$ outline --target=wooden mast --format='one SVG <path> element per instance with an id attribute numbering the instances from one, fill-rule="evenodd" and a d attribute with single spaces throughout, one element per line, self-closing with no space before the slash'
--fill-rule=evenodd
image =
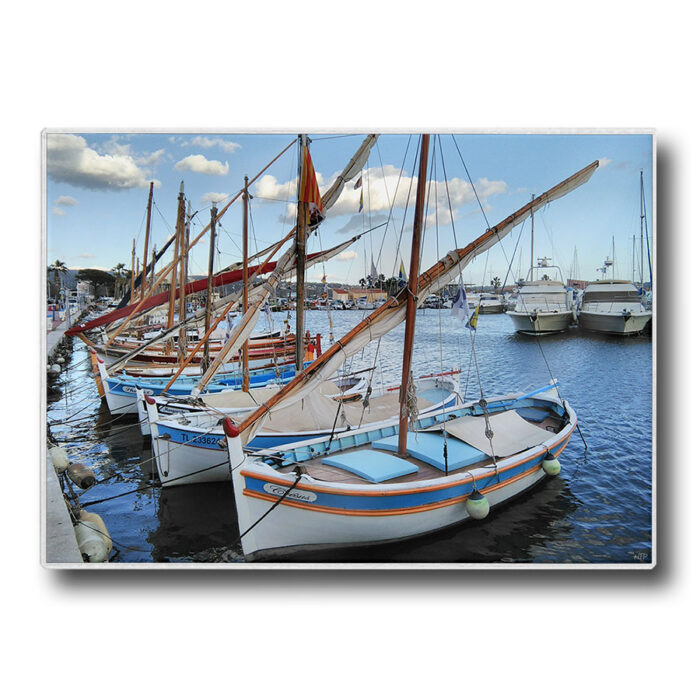
<path id="1" fill-rule="evenodd" d="M 306 230 L 308 218 L 308 203 L 302 201 L 301 190 L 302 184 L 303 162 L 305 155 L 305 150 L 308 146 L 308 138 L 306 134 L 299 135 L 300 145 L 299 172 L 298 180 L 299 184 L 298 209 L 296 237 L 296 350 L 296 372 L 302 371 L 304 366 L 304 290 L 306 246 Z"/>
<path id="2" fill-rule="evenodd" d="M 208 281 L 206 303 L 205 320 L 204 325 L 206 335 L 210 328 L 213 299 L 213 274 L 215 243 L 216 234 L 217 208 L 215 203 L 212 203 L 211 213 L 210 234 L 209 260 L 208 265 Z M 209 338 L 208 333 L 204 344 L 203 356 L 201 362 L 201 372 L 205 373 L 209 365 Z"/>
<path id="3" fill-rule="evenodd" d="M 177 278 L 177 268 L 179 256 L 179 249 L 181 234 L 182 220 L 184 217 L 184 182 L 181 181 L 180 190 L 178 197 L 178 205 L 176 227 L 176 234 L 174 246 L 174 257 L 171 270 L 170 289 L 167 326 L 172 327 L 174 323 L 174 314 Z M 166 354 L 172 344 L 168 343 L 168 349 L 166 349 Z"/>
<path id="4" fill-rule="evenodd" d="M 420 261 L 420 245 L 423 223 L 427 166 L 430 136 L 425 133 L 422 137 L 418 179 L 414 217 L 413 234 L 409 275 L 408 281 L 402 377 L 400 393 L 400 411 L 398 453 L 399 457 L 406 457 L 406 451 L 408 424 L 408 387 L 411 382 L 411 364 L 415 330 L 416 299 L 418 276 Z"/>
<path id="5" fill-rule="evenodd" d="M 183 220 L 181 227 L 181 247 L 182 255 L 180 263 L 179 288 L 179 319 L 180 323 L 186 319 L 186 298 L 185 289 L 187 281 L 188 263 L 187 235 L 189 228 L 189 201 L 187 204 L 187 216 Z M 186 327 L 181 324 L 179 335 L 179 357 L 182 362 L 186 354 L 187 341 L 186 334 Z M 185 209 L 183 201 L 183 214 Z"/>
<path id="6" fill-rule="evenodd" d="M 134 296 L 135 270 L 135 239 L 133 239 L 132 244 L 131 269 L 130 299 L 129 298 L 130 304 L 133 300 Z"/>
<path id="7" fill-rule="evenodd" d="M 143 269 L 141 283 L 141 299 L 143 299 L 145 293 L 147 273 L 148 253 L 148 248 L 150 232 L 154 182 L 151 180 L 150 185 L 147 209 L 147 214 L 145 236 L 143 261 Z"/>
<path id="8" fill-rule="evenodd" d="M 248 185 L 248 176 L 246 175 L 244 179 L 243 212 L 242 245 L 243 267 L 243 315 L 248 309 L 248 204 L 249 200 Z M 248 346 L 249 348 L 248 338 L 243 344 L 241 353 L 242 363 L 242 390 L 247 393 L 250 387 Z"/>

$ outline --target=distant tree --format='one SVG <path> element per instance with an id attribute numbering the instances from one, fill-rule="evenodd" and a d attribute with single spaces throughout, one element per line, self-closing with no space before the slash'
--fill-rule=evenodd
<path id="1" fill-rule="evenodd" d="M 379 288 L 383 290 L 385 289 L 384 285 L 386 280 L 385 275 L 381 273 L 378 276 L 378 280 Z"/>
<path id="2" fill-rule="evenodd" d="M 491 280 L 491 284 L 493 287 L 495 292 L 501 286 L 501 282 L 499 277 L 497 276 Z"/>
<path id="3" fill-rule="evenodd" d="M 127 276 L 127 272 L 125 264 L 119 263 L 113 267 L 111 271 L 114 275 L 115 280 L 114 287 L 114 298 L 121 296 L 123 293 L 124 280 L 125 280 Z"/>
<path id="4" fill-rule="evenodd" d="M 66 272 L 67 268 L 64 262 L 57 259 L 57 260 L 48 267 L 48 272 L 53 274 L 53 296 L 56 300 L 60 292 L 60 273 Z"/>
<path id="5" fill-rule="evenodd" d="M 76 275 L 76 279 L 89 281 L 94 285 L 96 296 L 103 296 L 107 294 L 111 291 L 113 293 L 115 285 L 115 278 L 108 272 L 97 269 L 86 268 L 78 271 Z"/>
<path id="6" fill-rule="evenodd" d="M 367 285 L 367 280 L 364 278 L 363 278 L 359 280 L 359 284 L 363 290 Z"/>

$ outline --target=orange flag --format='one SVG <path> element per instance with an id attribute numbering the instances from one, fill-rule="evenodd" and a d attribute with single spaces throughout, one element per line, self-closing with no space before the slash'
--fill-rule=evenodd
<path id="1" fill-rule="evenodd" d="M 304 147 L 303 154 L 300 195 L 300 201 L 309 204 L 309 220 L 307 223 L 318 225 L 325 217 L 323 206 L 315 172 L 308 147 Z"/>

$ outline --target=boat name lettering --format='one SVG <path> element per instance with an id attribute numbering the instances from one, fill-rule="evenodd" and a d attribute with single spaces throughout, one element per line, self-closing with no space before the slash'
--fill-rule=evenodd
<path id="1" fill-rule="evenodd" d="M 317 498 L 316 494 L 297 490 L 293 490 L 286 494 L 285 498 L 299 501 L 312 502 L 316 500 Z M 264 483 L 263 490 L 268 493 L 279 497 L 283 495 L 287 492 L 288 487 L 269 483 Z"/>

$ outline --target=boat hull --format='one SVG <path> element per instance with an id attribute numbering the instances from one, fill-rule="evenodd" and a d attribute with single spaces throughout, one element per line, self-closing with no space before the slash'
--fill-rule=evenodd
<path id="1" fill-rule="evenodd" d="M 578 319 L 579 325 L 582 329 L 593 332 L 620 335 L 632 335 L 641 333 L 651 318 L 652 312 L 627 314 L 621 313 L 590 312 L 583 310 L 579 312 Z"/>
<path id="2" fill-rule="evenodd" d="M 466 500 L 475 485 L 470 475 L 462 475 L 397 487 L 374 485 L 371 489 L 345 484 L 338 488 L 327 483 L 319 484 L 303 477 L 274 510 L 269 510 L 296 480 L 295 475 L 277 475 L 273 469 L 250 469 L 246 463 L 232 472 L 239 527 L 241 534 L 260 520 L 242 540 L 246 559 L 252 561 L 317 550 L 378 544 L 421 536 L 466 522 L 470 517 L 466 509 Z M 547 449 L 533 449 L 518 458 L 499 462 L 500 481 L 491 471 L 475 480 L 478 488 L 487 498 L 492 509 L 532 488 L 547 477 L 541 466 Z M 549 449 L 558 456 L 565 448 L 574 426 Z"/>
<path id="3" fill-rule="evenodd" d="M 522 334 L 533 335 L 539 335 L 566 332 L 573 321 L 573 312 L 538 313 L 530 314 L 522 312 L 508 311 L 507 314 L 513 323 L 515 331 Z"/>

